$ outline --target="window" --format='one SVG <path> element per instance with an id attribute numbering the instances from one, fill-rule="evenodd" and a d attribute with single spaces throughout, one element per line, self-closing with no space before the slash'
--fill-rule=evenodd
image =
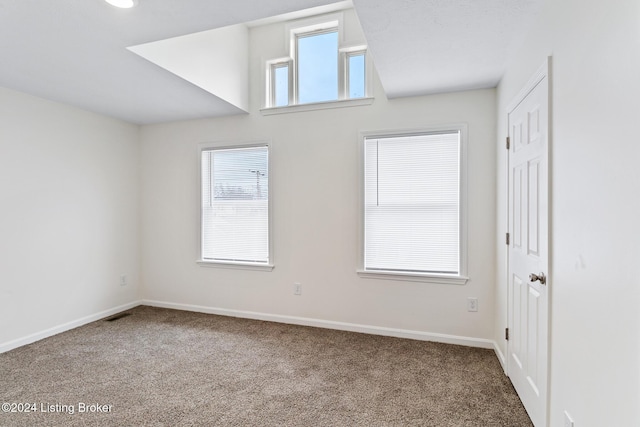
<path id="1" fill-rule="evenodd" d="M 308 34 L 304 33 L 296 36 L 297 70 L 297 91 L 299 104 L 329 101 L 334 101 L 338 99 L 338 33 L 337 29 Z"/>
<path id="2" fill-rule="evenodd" d="M 269 146 L 265 144 L 258 145 L 225 147 L 203 147 L 201 151 L 201 262 L 210 263 L 270 267 L 270 246 L 269 219 L 270 215 L 269 164 Z"/>
<path id="3" fill-rule="evenodd" d="M 366 136 L 363 140 L 363 210 L 362 275 L 398 275 L 413 280 L 433 279 L 442 282 L 465 283 L 464 244 L 464 224 L 462 212 L 464 150 L 462 126 L 456 128 L 408 134 Z"/>
<path id="4" fill-rule="evenodd" d="M 338 102 L 342 106 L 351 105 L 342 101 L 352 101 L 352 105 L 365 105 L 370 94 L 366 50 L 366 45 L 346 45 L 342 39 L 342 15 L 329 16 L 312 18 L 299 23 L 288 24 L 290 38 L 288 57 L 267 61 L 267 93 L 266 110 L 273 108 L 306 106 L 306 109 L 314 109 L 313 104 L 328 104 L 335 107 Z M 275 112 L 265 112 L 270 115 Z"/>
<path id="5" fill-rule="evenodd" d="M 271 66 L 271 77 L 272 81 L 271 83 L 273 90 L 271 104 L 276 107 L 280 107 L 289 105 L 289 65 L 288 61 L 283 63 L 273 63 Z"/>
<path id="6" fill-rule="evenodd" d="M 347 74 L 348 78 L 347 81 L 348 85 L 347 89 L 348 97 L 352 99 L 365 97 L 365 53 L 361 51 L 358 52 L 346 54 L 347 60 Z"/>

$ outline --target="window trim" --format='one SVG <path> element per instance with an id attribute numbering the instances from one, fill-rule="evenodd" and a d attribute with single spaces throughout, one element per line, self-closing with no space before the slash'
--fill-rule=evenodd
<path id="1" fill-rule="evenodd" d="M 344 100 L 320 102 L 321 103 L 314 103 L 276 107 L 268 107 L 260 109 L 261 114 L 264 116 L 282 114 L 329 109 L 349 107 L 368 105 L 373 104 L 375 98 L 369 97 L 357 98 Z"/>
<path id="2" fill-rule="evenodd" d="M 439 125 L 416 129 L 402 130 L 359 131 L 359 142 L 358 189 L 359 193 L 358 202 L 358 265 L 356 272 L 359 277 L 365 278 L 421 282 L 452 285 L 464 285 L 470 279 L 467 275 L 468 251 L 467 237 L 468 219 L 467 174 L 467 144 L 468 132 L 466 123 L 454 123 L 446 125 Z M 460 265 L 458 274 L 445 274 L 382 270 L 368 270 L 364 268 L 365 215 L 365 140 L 375 138 L 402 137 L 442 132 L 453 131 L 460 132 L 460 160 L 459 225 L 460 229 L 459 238 L 459 247 Z"/>
<path id="3" fill-rule="evenodd" d="M 198 211 L 199 220 L 198 241 L 198 247 L 197 251 L 198 255 L 197 264 L 204 267 L 216 267 L 232 269 L 254 270 L 261 271 L 272 271 L 274 267 L 273 220 L 273 200 L 271 172 L 272 172 L 272 149 L 273 145 L 271 139 L 259 139 L 261 140 L 243 141 L 234 142 L 230 141 L 206 142 L 198 144 L 197 155 L 198 168 L 197 166 L 198 175 L 197 180 L 199 188 Z M 202 255 L 203 241 L 203 225 L 202 204 L 203 196 L 202 192 L 203 188 L 202 183 L 202 153 L 205 151 L 216 150 L 252 148 L 261 147 L 267 147 L 268 156 L 267 161 L 267 168 L 269 177 L 268 184 L 268 248 L 269 254 L 267 263 L 248 262 L 236 261 L 225 261 L 204 259 Z"/>

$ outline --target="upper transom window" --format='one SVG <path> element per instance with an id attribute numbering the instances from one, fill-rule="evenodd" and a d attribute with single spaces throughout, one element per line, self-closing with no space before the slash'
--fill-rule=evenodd
<path id="1" fill-rule="evenodd" d="M 341 14 L 329 16 L 314 18 L 312 24 L 307 21 L 298 25 L 289 25 L 290 48 L 288 57 L 267 61 L 267 108 L 314 104 L 368 98 L 366 49 L 364 45 L 348 46 L 344 43 Z"/>

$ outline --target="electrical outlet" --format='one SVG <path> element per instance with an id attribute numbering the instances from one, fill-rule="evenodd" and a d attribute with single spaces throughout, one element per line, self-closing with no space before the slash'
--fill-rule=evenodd
<path id="1" fill-rule="evenodd" d="M 120 286 L 126 286 L 127 284 L 127 276 L 125 275 L 121 275 L 120 278 Z"/>
<path id="2" fill-rule="evenodd" d="M 574 423 L 573 419 L 570 416 L 567 411 L 564 411 L 564 427 L 574 427 Z"/>
<path id="3" fill-rule="evenodd" d="M 298 296 L 302 294 L 302 287 L 301 283 L 295 282 L 297 283 L 294 283 L 293 293 Z"/>
<path id="4" fill-rule="evenodd" d="M 469 297 L 467 303 L 467 308 L 469 312 L 477 312 L 478 310 L 478 298 L 473 297 Z"/>

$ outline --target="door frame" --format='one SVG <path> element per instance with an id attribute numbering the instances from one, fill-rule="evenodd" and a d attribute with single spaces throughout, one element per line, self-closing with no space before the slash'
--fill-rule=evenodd
<path id="1" fill-rule="evenodd" d="M 548 99 L 547 122 L 547 216 L 547 239 L 548 243 L 547 254 L 548 259 L 546 275 L 549 284 L 553 285 L 552 264 L 552 188 L 552 161 L 551 150 L 553 137 L 552 126 L 552 108 L 553 104 L 552 91 L 553 84 L 552 77 L 552 57 L 548 55 L 543 63 L 530 78 L 508 105 L 505 113 L 506 135 L 509 136 L 509 116 L 538 84 L 545 78 L 547 79 L 547 95 Z M 547 366 L 546 379 L 545 426 L 549 425 L 550 415 L 549 409 L 550 403 L 550 383 L 552 344 L 552 315 L 552 287 L 547 284 L 547 351 L 546 358 Z M 505 226 L 508 234 L 511 225 L 509 215 L 509 211 L 511 200 L 511 191 L 509 178 L 510 170 L 509 150 L 507 152 L 505 163 L 505 173 L 506 203 L 504 207 L 506 216 Z M 509 277 L 510 271 L 510 260 L 509 245 L 507 245 L 505 259 L 506 263 L 504 272 L 506 291 L 506 318 L 507 328 L 511 328 L 510 320 L 511 316 Z M 504 365 L 505 375 L 509 376 L 510 343 L 507 339 L 505 350 Z"/>

